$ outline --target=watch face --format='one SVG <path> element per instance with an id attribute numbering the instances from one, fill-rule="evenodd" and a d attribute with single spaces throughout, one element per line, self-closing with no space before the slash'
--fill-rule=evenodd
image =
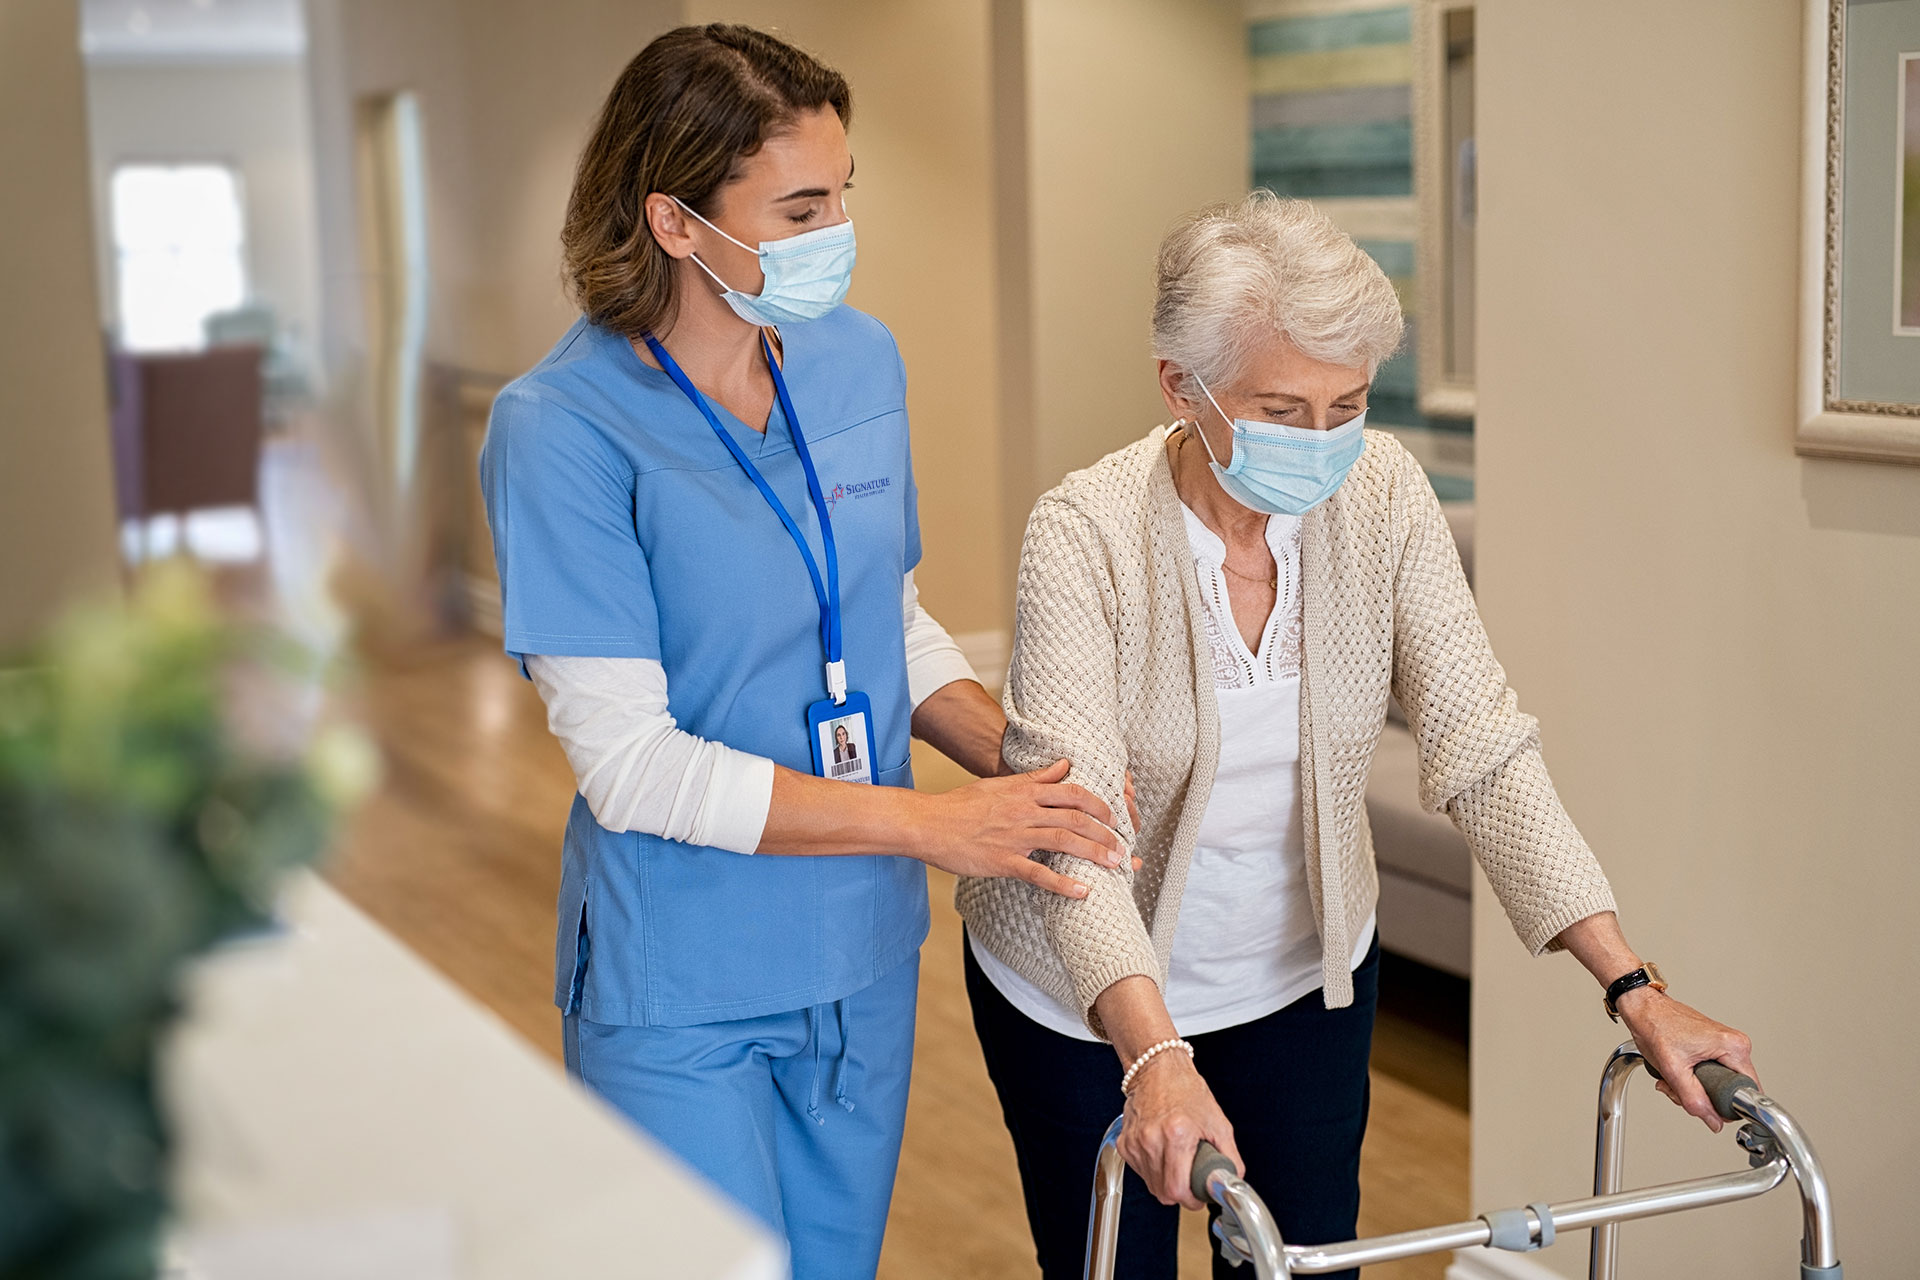
<path id="1" fill-rule="evenodd" d="M 1649 962 L 1643 966 L 1648 977 L 1650 985 L 1656 985 L 1664 987 L 1664 978 L 1656 964 Z"/>

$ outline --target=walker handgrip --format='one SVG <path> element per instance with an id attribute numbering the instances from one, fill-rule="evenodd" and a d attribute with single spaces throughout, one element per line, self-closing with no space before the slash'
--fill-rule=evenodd
<path id="1" fill-rule="evenodd" d="M 1733 1105 L 1734 1093 L 1743 1088 L 1758 1090 L 1757 1084 L 1752 1078 L 1717 1061 L 1710 1061 L 1696 1065 L 1695 1073 L 1718 1114 L 1724 1119 L 1733 1120 L 1738 1118 Z"/>
<path id="2" fill-rule="evenodd" d="M 1191 1188 L 1195 1197 L 1204 1204 L 1212 1199 L 1207 1182 L 1215 1172 L 1223 1172 L 1230 1176 L 1237 1176 L 1237 1170 L 1233 1162 L 1210 1143 L 1203 1140 L 1198 1144 L 1191 1175 Z"/>
<path id="3" fill-rule="evenodd" d="M 1734 1094 L 1741 1088 L 1759 1089 L 1752 1077 L 1712 1060 L 1696 1064 L 1694 1072 L 1718 1115 L 1723 1119 L 1731 1121 L 1739 1118 L 1733 1107 Z M 1664 1079 L 1649 1058 L 1644 1063 L 1647 1072 L 1657 1080 Z"/>

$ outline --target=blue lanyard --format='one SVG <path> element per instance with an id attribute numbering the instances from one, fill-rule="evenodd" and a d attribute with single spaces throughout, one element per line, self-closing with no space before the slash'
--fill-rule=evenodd
<path id="1" fill-rule="evenodd" d="M 710 404 L 651 333 L 643 335 L 648 347 L 668 375 L 700 411 L 712 429 L 784 525 L 806 565 L 820 609 L 820 631 L 826 659 L 826 676 L 829 692 L 835 704 L 845 702 L 846 681 L 843 657 L 837 552 L 828 508 L 782 373 L 763 332 L 762 346 L 780 405 L 790 430 L 822 532 L 826 563 L 825 583 L 804 534 L 764 477 L 719 420 Z"/>

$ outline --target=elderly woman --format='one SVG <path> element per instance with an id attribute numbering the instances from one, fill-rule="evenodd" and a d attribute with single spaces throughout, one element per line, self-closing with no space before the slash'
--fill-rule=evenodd
<path id="1" fill-rule="evenodd" d="M 1401 340 L 1401 310 L 1381 269 L 1311 205 L 1261 193 L 1185 219 L 1159 252 L 1153 336 L 1163 397 L 1177 420 L 1067 479 L 1037 503 L 1023 544 L 1005 759 L 1017 770 L 1070 758 L 1073 778 L 1108 801 L 1139 864 L 1106 870 L 1063 855 L 1038 855 L 1091 889 L 1083 900 L 1042 893 L 1015 879 L 964 879 L 957 898 L 968 929 L 967 977 L 975 1024 L 1017 1153 L 1031 1229 L 1046 1277 L 1080 1275 L 1090 1172 L 1101 1135 L 1125 1097 L 1122 1150 L 1131 1168 L 1119 1260 L 1126 1275 L 1173 1277 L 1178 1219 L 1197 1142 L 1207 1138 L 1236 1161 L 1294 1244 L 1350 1239 L 1355 1230 L 1378 956 L 1375 862 L 1362 798 L 1391 696 L 1419 742 L 1422 801 L 1458 825 L 1529 952 L 1565 948 L 1581 961 L 1688 1111 L 1720 1127 L 1689 1066 L 1714 1057 L 1751 1073 L 1747 1038 L 1674 1000 L 1621 934 L 1609 884 L 1549 782 L 1534 719 L 1519 711 L 1475 609 L 1447 524 L 1421 468 L 1392 435 L 1364 430 L 1370 379 Z M 1138 830 L 1121 802 L 1128 770 L 1138 791 Z"/>

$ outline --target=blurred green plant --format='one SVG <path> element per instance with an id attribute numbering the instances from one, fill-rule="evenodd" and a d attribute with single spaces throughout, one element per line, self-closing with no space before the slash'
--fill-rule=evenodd
<path id="1" fill-rule="evenodd" d="M 130 601 L 85 609 L 66 620 L 16 669 L 0 673 L 0 1277 L 39 1280 L 132 1280 L 154 1276 L 167 1207 L 167 1127 L 155 1093 L 155 1054 L 159 1038 L 178 1014 L 184 962 L 223 939 L 269 924 L 275 888 L 287 871 L 318 857 L 334 811 L 365 787 L 372 751 L 352 730 L 283 732 L 276 748 L 243 734 L 235 703 L 273 704 L 272 688 L 286 689 L 304 658 L 284 637 L 222 623 L 200 575 L 180 564 L 150 570 Z"/>

